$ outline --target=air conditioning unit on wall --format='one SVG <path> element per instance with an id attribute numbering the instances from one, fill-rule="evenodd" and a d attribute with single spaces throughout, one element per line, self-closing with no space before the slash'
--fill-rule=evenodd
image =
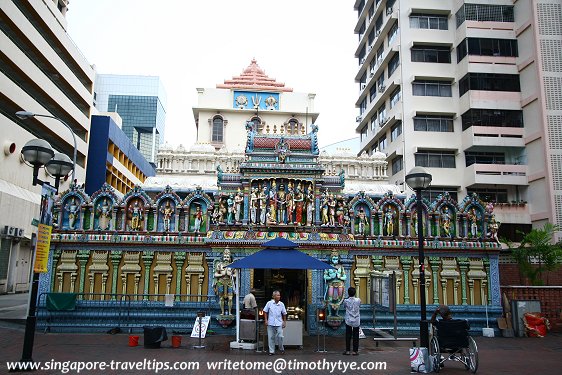
<path id="1" fill-rule="evenodd" d="M 2 231 L 1 232 L 2 236 L 8 237 L 19 238 L 23 237 L 24 233 L 24 229 L 6 225 L 2 227 Z"/>

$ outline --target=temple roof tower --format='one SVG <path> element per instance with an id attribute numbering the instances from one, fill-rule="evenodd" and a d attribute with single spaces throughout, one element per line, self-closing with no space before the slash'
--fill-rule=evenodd
<path id="1" fill-rule="evenodd" d="M 244 69 L 240 76 L 233 77 L 231 80 L 225 80 L 223 84 L 217 84 L 215 88 L 228 89 L 246 89 L 260 91 L 293 92 L 293 88 L 285 87 L 285 83 L 278 82 L 273 78 L 268 77 L 263 69 L 259 67 L 255 58 L 254 57 L 248 67 Z"/>

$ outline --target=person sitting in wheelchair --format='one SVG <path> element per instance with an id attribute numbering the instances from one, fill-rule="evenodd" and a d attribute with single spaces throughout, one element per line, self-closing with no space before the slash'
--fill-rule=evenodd
<path id="1" fill-rule="evenodd" d="M 434 330 L 430 346 L 430 353 L 434 358 L 434 371 L 438 372 L 446 360 L 451 360 L 458 361 L 464 364 L 466 369 L 470 369 L 475 374 L 478 364 L 477 349 L 476 344 L 472 338 L 468 334 L 470 327 L 467 320 L 457 319 L 453 319 L 452 313 L 448 306 L 444 305 L 439 305 L 433 314 L 431 320 Z M 448 353 L 447 358 L 441 356 L 441 353 Z M 443 319 L 437 320 L 438 315 Z"/>

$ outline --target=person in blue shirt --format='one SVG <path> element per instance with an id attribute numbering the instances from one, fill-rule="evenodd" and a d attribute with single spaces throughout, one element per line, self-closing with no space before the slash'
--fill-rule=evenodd
<path id="1" fill-rule="evenodd" d="M 272 300 L 268 301 L 263 310 L 264 314 L 264 322 L 267 327 L 268 335 L 269 355 L 273 355 L 275 352 L 275 344 L 277 343 L 281 354 L 284 354 L 283 339 L 283 330 L 286 325 L 286 320 L 287 312 L 284 303 L 280 301 L 280 291 L 276 290 L 272 294 Z"/>

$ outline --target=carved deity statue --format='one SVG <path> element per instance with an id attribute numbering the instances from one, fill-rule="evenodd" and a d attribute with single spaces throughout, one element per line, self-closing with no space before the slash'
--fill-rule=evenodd
<path id="1" fill-rule="evenodd" d="M 75 226 L 78 220 L 79 214 L 79 206 L 76 201 L 76 198 L 72 198 L 72 200 L 66 205 L 66 209 L 68 213 L 68 225 L 69 229 L 76 229 Z"/>
<path id="2" fill-rule="evenodd" d="M 491 218 L 488 224 L 488 231 L 487 235 L 498 243 L 499 243 L 498 235 L 498 231 L 501 224 L 500 222 L 496 220 L 495 215 L 492 214 Z"/>
<path id="3" fill-rule="evenodd" d="M 394 214 L 391 208 L 389 206 L 386 211 L 384 215 L 384 224 L 386 231 L 386 235 L 391 237 L 394 233 Z"/>
<path id="4" fill-rule="evenodd" d="M 307 226 L 311 226 L 313 222 L 314 213 L 315 207 L 315 202 L 314 191 L 313 187 L 311 183 L 306 194 L 306 224 Z"/>
<path id="5" fill-rule="evenodd" d="M 336 205 L 336 201 L 332 193 L 331 192 L 328 196 L 328 203 L 327 201 L 328 207 L 328 215 L 329 225 L 331 226 L 335 226 Z"/>
<path id="6" fill-rule="evenodd" d="M 345 281 L 347 278 L 344 267 L 340 262 L 339 253 L 335 250 L 333 250 L 330 259 L 330 265 L 335 268 L 324 270 L 324 279 L 326 286 L 324 298 L 329 310 L 331 316 L 338 316 L 338 312 L 340 305 L 343 301 L 345 285 Z"/>
<path id="7" fill-rule="evenodd" d="M 171 230 L 171 226 L 172 218 L 174 211 L 174 210 L 170 203 L 170 200 L 167 200 L 166 205 L 160 208 L 160 212 L 162 213 L 163 227 L 164 232 L 167 232 Z"/>
<path id="8" fill-rule="evenodd" d="M 440 222 L 441 220 L 441 226 L 442 234 L 446 237 L 450 237 L 451 235 L 451 215 L 449 212 L 448 207 L 444 207 L 442 212 L 441 215 Z"/>
<path id="9" fill-rule="evenodd" d="M 357 220 L 358 220 L 357 226 L 358 230 L 358 234 L 362 235 L 366 235 L 367 233 L 367 229 L 369 224 L 369 220 L 363 208 L 360 208 L 359 211 Z"/>
<path id="10" fill-rule="evenodd" d="M 294 203 L 296 208 L 295 211 L 296 212 L 295 217 L 296 215 L 295 220 L 298 226 L 302 225 L 303 216 L 304 200 L 304 193 L 303 195 L 301 184 L 299 183 L 295 191 L 294 198 Z"/>
<path id="11" fill-rule="evenodd" d="M 254 187 L 250 195 L 250 223 L 255 224 L 259 223 L 259 221 L 257 217 L 257 212 L 259 205 L 258 188 Z"/>
<path id="12" fill-rule="evenodd" d="M 476 208 L 472 208 L 468 214 L 467 217 L 469 221 L 470 225 L 470 231 L 472 238 L 476 238 L 477 237 L 478 229 L 478 215 L 475 209 Z"/>
<path id="13" fill-rule="evenodd" d="M 201 227 L 203 216 L 203 212 L 200 205 L 197 205 L 196 208 L 194 215 L 193 213 L 194 221 L 193 232 L 199 233 L 201 229 Z"/>
<path id="14" fill-rule="evenodd" d="M 267 198 L 266 187 L 264 184 L 258 194 L 258 198 L 259 204 L 258 203 L 259 213 L 259 223 L 262 224 L 266 224 Z"/>
<path id="15" fill-rule="evenodd" d="M 234 200 L 235 217 L 234 219 L 236 223 L 241 223 L 243 203 L 244 199 L 243 194 L 239 188 Z"/>
<path id="16" fill-rule="evenodd" d="M 112 210 L 109 204 L 109 199 L 103 199 L 103 201 L 99 203 L 96 209 L 96 213 L 98 216 L 97 230 L 109 230 L 112 216 Z"/>
<path id="17" fill-rule="evenodd" d="M 277 220 L 278 224 L 286 224 L 286 218 L 287 220 L 286 214 L 287 210 L 286 209 L 286 193 L 284 189 L 284 185 L 282 184 L 281 184 L 277 193 L 277 205 L 278 203 L 277 212 Z"/>
<path id="18" fill-rule="evenodd" d="M 129 211 L 131 216 L 130 227 L 130 229 L 134 231 L 138 231 L 142 229 L 142 221 L 144 220 L 144 216 L 143 207 L 140 206 L 138 201 L 139 200 L 135 201 L 133 205 L 129 207 Z"/>
<path id="19" fill-rule="evenodd" d="M 275 180 L 272 180 L 269 190 L 269 216 L 270 214 L 269 220 L 266 219 L 267 223 L 270 224 L 274 224 L 276 223 L 277 203 L 277 195 L 276 184 Z"/>
<path id="20" fill-rule="evenodd" d="M 227 247 L 224 251 L 222 260 L 215 260 L 214 264 L 213 285 L 214 292 L 218 296 L 221 310 L 221 315 L 225 315 L 225 302 L 227 305 L 227 315 L 232 315 L 232 308 L 234 292 L 234 285 L 237 271 L 227 266 L 232 262 L 230 251 Z"/>
<path id="21" fill-rule="evenodd" d="M 329 199 L 327 191 L 323 194 L 322 198 L 321 207 L 321 216 L 322 226 L 325 226 L 329 224 L 329 218 L 328 214 L 329 210 Z"/>

